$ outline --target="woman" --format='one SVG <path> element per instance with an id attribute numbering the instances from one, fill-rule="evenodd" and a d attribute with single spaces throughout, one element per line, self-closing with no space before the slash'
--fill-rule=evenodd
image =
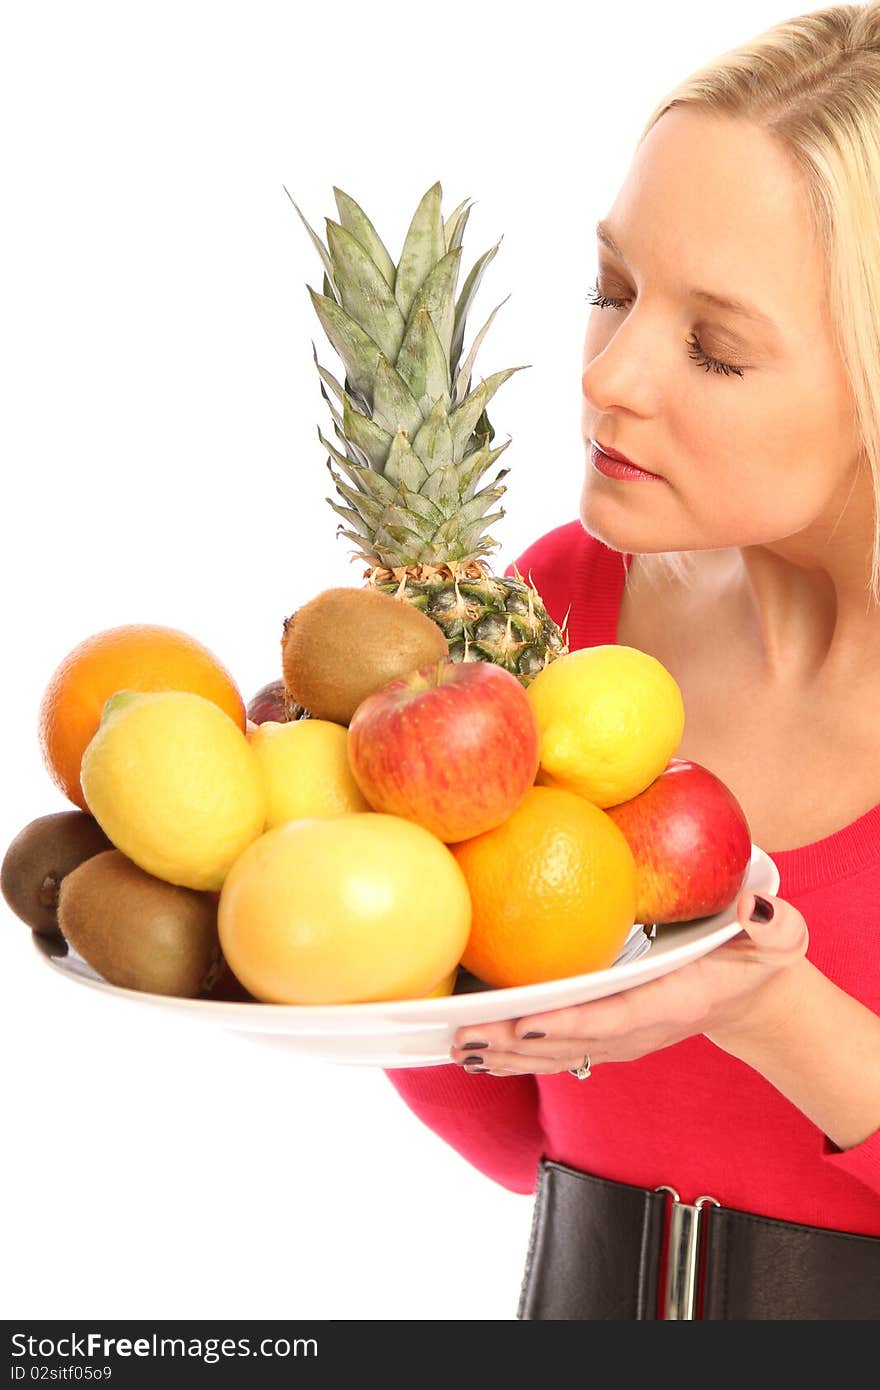
<path id="1" fill-rule="evenodd" d="M 686 728 L 677 755 L 706 765 L 735 792 L 757 842 L 780 868 L 779 897 L 763 900 L 743 891 L 735 905 L 744 934 L 704 958 L 647 985 L 574 1008 L 458 1030 L 449 1066 L 387 1073 L 411 1110 L 474 1165 L 514 1192 L 538 1192 L 520 1318 L 880 1318 L 880 457 L 880 3 L 834 7 L 783 23 L 700 71 L 667 97 L 648 122 L 625 182 L 598 232 L 600 258 L 583 359 L 583 431 L 588 455 L 579 518 L 538 539 L 515 563 L 532 577 L 557 622 L 571 605 L 571 648 L 616 641 L 655 655 L 675 677 L 685 698 Z M 635 480 L 607 476 L 596 441 L 657 476 Z"/>

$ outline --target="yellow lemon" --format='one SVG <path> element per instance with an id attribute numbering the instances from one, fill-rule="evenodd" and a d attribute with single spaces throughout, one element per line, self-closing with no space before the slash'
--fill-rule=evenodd
<path id="1" fill-rule="evenodd" d="M 348 759 L 348 729 L 331 721 L 310 718 L 285 723 L 270 721 L 263 722 L 248 734 L 248 740 L 263 774 L 267 797 L 267 829 L 293 819 L 328 816 L 350 812 L 367 812 L 371 810 L 353 776 Z"/>
<path id="2" fill-rule="evenodd" d="M 459 968 L 457 964 L 454 969 L 446 976 L 442 979 L 436 987 L 428 992 L 424 997 L 435 997 L 448 996 L 453 994 L 457 980 Z"/>
<path id="3" fill-rule="evenodd" d="M 526 689 L 540 728 L 541 748 L 538 784 L 574 791 L 601 808 L 616 805 L 639 794 L 664 770 L 680 743 L 684 731 L 685 711 L 680 687 L 665 666 L 654 657 L 628 645 L 607 644 L 579 650 L 559 657 L 541 670 Z"/>
<path id="4" fill-rule="evenodd" d="M 369 812 L 291 821 L 267 831 L 245 850 L 229 872 L 220 895 L 218 925 L 223 954 L 235 976 L 254 997 L 266 1002 L 294 1004 L 338 1004 L 423 997 L 456 968 L 467 941 L 471 923 L 471 902 L 465 878 L 449 848 L 419 824 L 391 815 Z"/>
<path id="5" fill-rule="evenodd" d="M 81 784 L 88 807 L 113 844 L 144 871 L 169 882 L 199 890 L 219 890 L 229 869 L 245 848 L 262 833 L 265 824 L 266 796 L 259 767 L 242 729 L 211 700 L 182 690 L 151 693 L 122 692 L 107 702 L 100 726 L 84 752 L 81 768 Z"/>

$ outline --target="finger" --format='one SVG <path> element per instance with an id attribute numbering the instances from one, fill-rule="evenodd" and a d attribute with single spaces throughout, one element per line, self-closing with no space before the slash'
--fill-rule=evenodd
<path id="1" fill-rule="evenodd" d="M 587 1051 L 578 1043 L 578 1050 L 569 1056 L 541 1057 L 505 1052 L 489 1054 L 478 1063 L 465 1065 L 463 1069 L 469 1074 L 514 1075 L 549 1075 L 562 1073 L 578 1068 L 583 1064 Z"/>
<path id="2" fill-rule="evenodd" d="M 475 1024 L 457 1029 L 453 1037 L 452 1048 L 453 1052 L 461 1050 L 482 1051 L 488 1048 L 505 1050 L 516 1045 L 515 1020 L 510 1020 L 488 1024 Z"/>
<path id="3" fill-rule="evenodd" d="M 589 1037 L 607 1043 L 650 1027 L 661 1018 L 674 1023 L 684 1037 L 701 1029 L 708 1002 L 704 981 L 696 962 L 649 982 L 601 999 L 544 1014 L 537 1014 L 522 1018 L 514 1025 L 518 1044 L 530 1035 L 555 1046 L 564 1037 Z M 765 959 L 774 956 L 778 965 L 806 953 L 809 940 L 808 928 L 802 914 L 784 899 L 760 894 L 761 903 L 755 906 L 759 895 L 746 891 L 736 901 L 736 915 L 747 939 L 736 938 L 746 946 L 749 940 Z M 765 922 L 768 907 L 773 914 Z"/>
<path id="4" fill-rule="evenodd" d="M 701 1029 L 707 1008 L 706 991 L 692 967 L 687 966 L 656 979 L 604 998 L 552 1014 L 530 1016 L 519 1021 L 517 1028 L 523 1035 L 541 1030 L 545 1033 L 545 1045 L 558 1049 L 564 1037 L 592 1040 L 597 1047 L 611 1048 L 624 1040 L 633 1040 L 660 1026 L 681 1038 Z"/>
<path id="5" fill-rule="evenodd" d="M 505 1045 L 492 1044 L 481 1048 L 450 1048 L 450 1059 L 471 1070 L 479 1064 L 494 1068 L 508 1065 L 511 1056 L 531 1071 L 533 1063 L 550 1063 L 561 1064 L 568 1056 L 577 1056 L 580 1062 L 591 1048 L 595 1051 L 599 1045 L 591 1039 L 576 1036 L 563 1039 L 557 1039 L 550 1043 L 543 1041 L 524 1041 L 514 1038 Z"/>
<path id="6" fill-rule="evenodd" d="M 643 985 L 605 998 L 543 1014 L 537 1014 L 519 1019 L 515 1025 L 516 1049 L 532 1039 L 541 1040 L 544 1047 L 558 1049 L 564 1039 L 574 1038 L 595 1040 L 612 1038 L 629 1032 L 639 1025 L 640 1001 L 634 997 L 651 986 Z"/>
<path id="7" fill-rule="evenodd" d="M 806 950 L 809 938 L 808 929 L 802 914 L 791 904 L 780 898 L 764 894 L 757 895 L 752 892 L 746 892 L 739 895 L 736 906 L 737 917 L 744 930 L 762 951 L 771 954 L 803 954 Z"/>

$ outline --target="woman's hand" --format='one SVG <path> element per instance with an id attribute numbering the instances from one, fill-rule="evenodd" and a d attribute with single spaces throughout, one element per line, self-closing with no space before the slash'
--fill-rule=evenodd
<path id="1" fill-rule="evenodd" d="M 716 950 L 658 979 L 611 996 L 572 1007 L 503 1022 L 472 1025 L 457 1031 L 450 1057 L 457 1063 L 473 1060 L 464 1070 L 488 1070 L 492 1075 L 553 1074 L 579 1067 L 588 1055 L 591 1065 L 633 1060 L 702 1033 L 723 1048 L 733 1050 L 742 1038 L 767 1032 L 783 1024 L 788 1011 L 797 1007 L 796 978 L 808 946 L 808 930 L 803 917 L 793 906 L 779 898 L 763 898 L 774 910 L 769 922 L 750 917 L 756 896 L 749 891 L 740 894 L 735 909 L 744 932 Z M 487 1044 L 476 1050 L 468 1043 Z"/>

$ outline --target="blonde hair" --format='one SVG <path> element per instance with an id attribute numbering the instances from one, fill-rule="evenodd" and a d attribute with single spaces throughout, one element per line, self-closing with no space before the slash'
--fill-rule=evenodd
<path id="1" fill-rule="evenodd" d="M 880 604 L 880 1 L 864 4 L 839 5 L 794 17 L 720 55 L 679 83 L 654 110 L 638 139 L 638 146 L 671 106 L 688 104 L 716 114 L 752 121 L 779 141 L 801 174 L 815 231 L 827 249 L 827 287 L 831 320 L 853 398 L 857 427 L 872 476 L 874 496 L 874 537 L 870 583 L 870 599 Z M 663 567 L 688 583 L 694 552 L 664 552 L 651 556 Z"/>

